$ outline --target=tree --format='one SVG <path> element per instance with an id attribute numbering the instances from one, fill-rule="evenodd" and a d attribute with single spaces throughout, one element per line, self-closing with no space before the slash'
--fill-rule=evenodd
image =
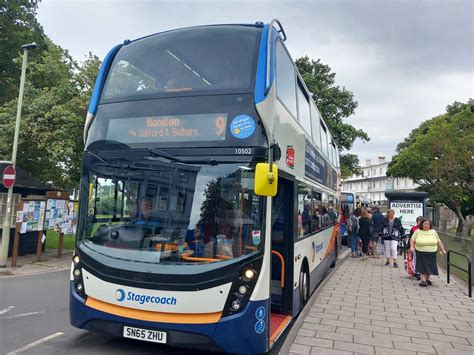
<path id="1" fill-rule="evenodd" d="M 42 28 L 36 19 L 36 12 L 39 0 L 0 0 L 0 100 L 0 105 L 9 101 L 18 96 L 18 90 L 20 79 L 21 66 L 22 62 L 18 59 L 22 52 L 21 46 L 28 43 L 35 42 L 44 47 L 46 38 Z M 31 56 L 35 57 L 39 55 L 38 51 L 32 51 Z"/>
<path id="2" fill-rule="evenodd" d="M 296 60 L 297 67 L 307 87 L 311 93 L 314 101 L 332 134 L 340 152 L 351 149 L 353 144 L 357 138 L 368 142 L 370 139 L 365 131 L 356 128 L 349 124 L 342 120 L 349 117 L 354 113 L 358 103 L 354 100 L 353 93 L 349 91 L 344 87 L 335 86 L 335 73 L 331 72 L 331 68 L 327 65 L 323 64 L 320 60 L 314 61 L 305 56 Z M 345 154 L 340 154 L 341 160 L 341 173 L 344 178 L 360 172 L 358 156 L 347 153 Z"/>
<path id="3" fill-rule="evenodd" d="M 52 182 L 55 186 L 70 189 L 78 186 L 80 176 L 83 147 L 82 136 L 88 101 L 91 94 L 93 82 L 98 72 L 100 62 L 97 57 L 90 55 L 80 66 L 69 54 L 68 52 L 47 39 L 44 49 L 40 56 L 29 64 L 24 99 L 20 132 L 17 163 L 43 182 Z M 3 128 L 0 132 L 0 158 L 9 159 L 11 152 L 11 148 L 16 110 L 17 98 L 0 106 L 0 124 Z"/>
<path id="4" fill-rule="evenodd" d="M 447 113 L 424 122 L 417 128 L 413 130 L 407 138 L 397 146 L 397 152 L 389 166 L 387 175 L 410 178 L 420 185 L 421 189 L 429 193 L 432 200 L 443 203 L 455 213 L 459 220 L 457 235 L 470 236 L 470 232 L 473 226 L 466 217 L 474 214 L 474 114 L 470 110 L 470 104 L 455 103 L 447 107 Z"/>

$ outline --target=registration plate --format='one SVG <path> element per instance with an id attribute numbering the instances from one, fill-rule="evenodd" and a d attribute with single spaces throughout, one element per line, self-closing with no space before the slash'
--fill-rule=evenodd
<path id="1" fill-rule="evenodd" d="M 158 343 L 162 343 L 166 344 L 167 335 L 166 332 L 157 331 L 153 330 L 137 328 L 134 327 L 124 326 L 123 331 L 123 337 Z"/>

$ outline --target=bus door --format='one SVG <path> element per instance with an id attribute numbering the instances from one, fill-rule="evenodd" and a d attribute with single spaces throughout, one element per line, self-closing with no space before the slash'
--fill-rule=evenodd
<path id="1" fill-rule="evenodd" d="M 283 331 L 288 323 L 291 321 L 292 306 L 293 264 L 293 210 L 294 182 L 283 178 L 279 177 L 277 195 L 273 198 L 272 205 L 272 244 L 271 287 L 271 300 L 270 343 L 274 342 Z"/>

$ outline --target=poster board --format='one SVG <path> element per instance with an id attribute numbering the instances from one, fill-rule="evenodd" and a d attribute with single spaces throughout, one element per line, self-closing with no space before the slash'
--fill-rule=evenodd
<path id="1" fill-rule="evenodd" d="M 17 209 L 14 243 L 12 253 L 12 258 L 11 265 L 15 268 L 17 259 L 20 240 L 20 234 L 37 231 L 38 232 L 37 251 L 37 261 L 41 261 L 43 243 L 45 242 L 44 230 L 45 222 L 46 200 L 38 199 L 20 199 Z"/>
<path id="2" fill-rule="evenodd" d="M 20 204 L 20 208 L 22 208 L 17 210 L 16 223 L 20 223 L 20 227 L 19 234 L 25 234 L 26 232 L 37 231 L 41 231 L 44 229 L 45 213 L 46 201 L 36 200 L 30 200 L 28 201 L 24 201 Z"/>
<path id="3" fill-rule="evenodd" d="M 77 225 L 78 201 L 71 201 L 69 198 L 69 194 L 65 192 L 52 191 L 46 193 L 47 202 L 46 206 L 45 225 L 45 229 L 54 230 L 61 234 L 71 235 L 75 234 Z"/>

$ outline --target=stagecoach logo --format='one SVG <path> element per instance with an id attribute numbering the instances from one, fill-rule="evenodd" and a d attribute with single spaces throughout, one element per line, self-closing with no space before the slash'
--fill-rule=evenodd
<path id="1" fill-rule="evenodd" d="M 150 303 L 168 305 L 176 305 L 177 301 L 176 297 L 167 297 L 151 296 L 144 294 L 139 294 L 134 292 L 130 292 L 126 293 L 123 289 L 117 289 L 115 293 L 115 297 L 117 301 L 121 302 L 125 300 L 129 301 L 136 302 L 142 305 L 146 303 Z"/>
<path id="2" fill-rule="evenodd" d="M 120 302 L 122 302 L 125 298 L 125 294 L 124 290 L 120 289 L 117 289 L 115 295 L 116 300 Z"/>

